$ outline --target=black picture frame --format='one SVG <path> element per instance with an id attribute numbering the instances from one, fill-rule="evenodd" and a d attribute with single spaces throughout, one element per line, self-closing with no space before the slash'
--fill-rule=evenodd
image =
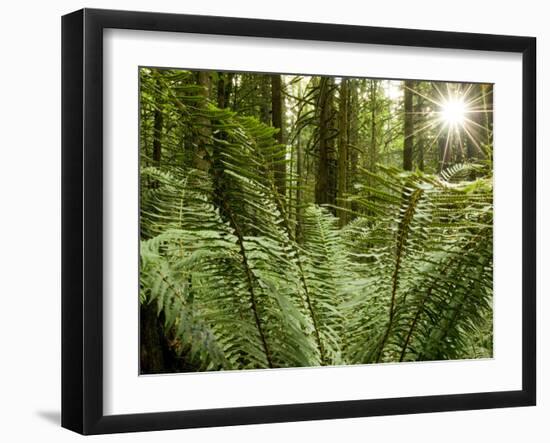
<path id="1" fill-rule="evenodd" d="M 62 20 L 62 426 L 83 434 L 95 434 L 310 420 L 524 406 L 535 405 L 536 399 L 536 92 L 536 38 L 525 37 L 401 29 L 173 14 L 83 9 L 64 16 Z M 466 393 L 461 394 L 260 406 L 119 415 L 104 415 L 103 410 L 102 272 L 103 264 L 103 183 L 103 110 L 103 30 L 107 28 L 310 40 L 506 52 L 521 54 L 523 71 L 522 126 L 523 189 L 522 216 L 522 389 L 514 391 Z"/>

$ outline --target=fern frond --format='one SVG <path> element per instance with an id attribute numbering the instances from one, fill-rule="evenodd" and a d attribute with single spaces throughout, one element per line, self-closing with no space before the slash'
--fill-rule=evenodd
<path id="1" fill-rule="evenodd" d="M 388 190 L 369 197 L 382 202 L 375 217 L 351 224 L 348 229 L 352 252 L 372 288 L 369 295 L 357 294 L 354 306 L 358 314 L 352 320 L 350 327 L 354 332 L 354 342 L 350 349 L 349 358 L 357 362 L 424 360 L 458 358 L 464 348 L 463 338 L 482 324 L 485 313 L 489 310 L 492 297 L 492 187 L 485 179 L 470 183 L 452 184 L 418 173 L 400 173 L 386 168 L 380 187 Z M 368 207 L 373 208 L 369 200 Z"/>

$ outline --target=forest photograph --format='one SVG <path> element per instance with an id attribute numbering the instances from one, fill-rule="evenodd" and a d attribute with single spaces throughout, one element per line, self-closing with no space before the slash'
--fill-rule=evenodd
<path id="1" fill-rule="evenodd" d="M 475 359 L 493 358 L 493 84 L 157 68 L 139 67 L 140 233 L 139 282 L 140 374 L 151 374 Z"/>

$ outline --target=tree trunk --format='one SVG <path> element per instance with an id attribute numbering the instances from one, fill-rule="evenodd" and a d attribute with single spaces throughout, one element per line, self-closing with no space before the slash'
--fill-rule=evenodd
<path id="1" fill-rule="evenodd" d="M 303 176 L 304 172 L 303 163 L 304 161 L 302 149 L 300 141 L 300 136 L 298 136 L 296 146 L 296 173 L 297 177 L 296 190 L 296 200 L 295 204 L 296 212 L 296 225 L 295 238 L 298 243 L 302 243 L 303 239 L 303 233 L 302 229 L 303 223 L 303 214 L 304 210 L 303 205 L 303 193 L 304 181 Z"/>
<path id="2" fill-rule="evenodd" d="M 161 157 L 162 134 L 163 124 L 162 104 L 160 99 L 157 95 L 156 100 L 156 106 L 154 112 L 154 125 L 153 148 L 152 158 L 153 160 L 153 164 L 158 167 L 160 165 Z M 157 76 L 157 87 L 161 90 L 161 85 Z"/>
<path id="3" fill-rule="evenodd" d="M 218 71 L 217 97 L 217 102 L 218 108 L 223 109 L 225 108 L 225 82 L 224 73 Z"/>
<path id="4" fill-rule="evenodd" d="M 337 211 L 337 215 L 341 227 L 347 223 L 347 202 L 345 201 L 347 190 L 347 178 L 348 156 L 348 123 L 347 119 L 348 105 L 348 90 L 347 79 L 343 78 L 340 85 L 340 97 L 339 118 L 338 153 L 338 183 L 337 187 L 338 197 L 337 203 L 339 208 Z"/>
<path id="5" fill-rule="evenodd" d="M 403 161 L 403 169 L 410 171 L 412 170 L 413 151 L 413 101 L 413 94 L 414 82 L 407 79 L 404 83 L 404 138 Z"/>
<path id="6" fill-rule="evenodd" d="M 149 304 L 140 304 L 140 311 L 139 319 L 140 327 L 140 374 L 147 374 L 162 373 L 166 368 L 164 355 L 166 352 L 166 340 L 164 334 L 163 329 L 156 312 L 156 302 Z"/>
<path id="7" fill-rule="evenodd" d="M 210 164 L 208 157 L 207 146 L 210 133 L 210 122 L 207 116 L 199 117 L 198 122 L 196 145 L 197 146 L 194 158 L 194 165 L 198 170 L 208 171 Z M 207 71 L 199 71 L 197 77 L 197 84 L 202 87 L 199 93 L 202 98 L 198 104 L 198 108 L 206 109 L 207 101 L 210 94 L 210 73 Z"/>
<path id="8" fill-rule="evenodd" d="M 423 101 L 420 96 L 417 95 L 414 100 L 413 106 L 414 116 L 413 122 L 413 126 L 420 128 L 425 124 L 425 121 L 423 111 L 424 105 Z M 420 171 L 424 171 L 424 149 L 425 137 L 419 134 L 416 138 L 414 146 L 416 152 L 417 166 Z M 418 88 L 421 86 L 417 84 L 416 87 Z"/>
<path id="9" fill-rule="evenodd" d="M 268 125 L 272 124 L 272 115 L 271 117 L 272 109 L 272 81 L 270 76 L 261 76 L 259 80 L 260 82 L 260 121 L 265 124 Z"/>
<path id="10" fill-rule="evenodd" d="M 279 129 L 276 135 L 277 144 L 284 145 L 284 140 L 283 113 L 282 91 L 282 80 L 280 75 L 272 75 L 271 79 L 272 119 L 272 127 Z M 274 159 L 274 175 L 276 187 L 284 201 L 286 193 L 286 148 L 283 147 L 278 149 Z"/>
<path id="11" fill-rule="evenodd" d="M 484 123 L 486 135 L 486 142 L 487 146 L 492 147 L 493 118 L 493 84 L 483 84 L 481 88 L 481 92 L 483 95 L 483 103 L 484 115 L 485 119 Z"/>
<path id="12" fill-rule="evenodd" d="M 332 116 L 331 91 L 332 86 L 331 79 L 323 76 L 320 80 L 319 103 L 319 150 L 318 165 L 315 188 L 315 202 L 320 205 L 333 203 L 331 196 L 330 157 L 332 148 L 331 143 L 331 120 Z"/>
<path id="13" fill-rule="evenodd" d="M 469 162 L 475 162 L 477 159 L 485 157 L 480 148 L 485 143 L 487 134 L 485 123 L 486 123 L 484 112 L 479 112 L 485 110 L 484 103 L 485 98 L 483 85 L 473 85 L 473 96 L 475 101 L 472 103 L 473 110 L 477 111 L 466 115 L 467 118 L 473 122 L 473 124 L 466 124 L 470 136 L 465 133 L 464 134 L 466 149 L 466 157 Z M 471 139 L 472 136 L 475 140 L 475 141 Z"/>
<path id="14" fill-rule="evenodd" d="M 370 92 L 369 96 L 370 100 L 370 116 L 371 120 L 370 135 L 370 140 L 368 154 L 366 157 L 366 168 L 370 171 L 375 171 L 376 167 L 375 167 L 377 160 L 377 120 L 378 108 L 377 93 L 378 95 L 377 86 L 377 80 L 370 80 Z M 371 181 L 369 176 L 369 185 Z"/>
<path id="15" fill-rule="evenodd" d="M 348 189 L 353 189 L 357 174 L 357 169 L 359 158 L 359 103 L 358 92 L 359 84 L 358 80 L 354 79 L 349 81 L 350 97 L 348 108 L 348 124 L 349 128 L 348 137 L 348 154 L 349 164 L 348 185 Z M 354 213 L 357 209 L 357 204 L 354 200 L 351 204 L 351 209 Z"/>
<path id="16" fill-rule="evenodd" d="M 217 104 L 220 109 L 224 109 L 230 106 L 230 98 L 232 87 L 232 83 L 233 73 L 228 73 L 218 72 L 217 98 Z"/>

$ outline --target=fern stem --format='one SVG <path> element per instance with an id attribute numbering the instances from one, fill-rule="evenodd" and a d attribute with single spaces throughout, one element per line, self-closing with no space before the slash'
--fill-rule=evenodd
<path id="1" fill-rule="evenodd" d="M 298 265 L 300 270 L 302 283 L 304 287 L 305 295 L 307 304 L 312 320 L 316 339 L 320 354 L 321 364 L 327 364 L 326 356 L 325 352 L 324 347 L 321 340 L 317 319 L 313 308 L 311 299 L 306 281 L 304 276 L 304 272 L 300 257 L 298 259 Z"/>
<path id="2" fill-rule="evenodd" d="M 301 259 L 301 254 L 297 247 L 294 235 L 292 229 L 290 229 L 290 224 L 283 204 L 273 183 L 271 183 L 272 188 L 279 211 L 280 210 L 285 222 L 285 229 L 290 240 L 290 245 L 295 253 L 297 258 L 297 264 L 300 271 L 300 279 L 303 286 L 307 307 L 312 320 L 316 340 L 320 355 L 321 364 L 324 365 L 328 364 L 323 344 L 321 339 L 319 326 L 310 295 Z"/>
<path id="3" fill-rule="evenodd" d="M 396 260 L 394 271 L 392 277 L 392 290 L 391 301 L 389 309 L 389 318 L 388 325 L 382 340 L 377 355 L 376 360 L 377 364 L 380 360 L 382 353 L 390 334 L 393 324 L 394 316 L 395 312 L 396 298 L 399 280 L 399 274 L 401 267 L 402 258 L 411 223 L 415 212 L 416 207 L 419 201 L 423 191 L 421 189 L 417 189 L 411 194 L 409 203 L 398 229 L 397 237 Z"/>
<path id="4" fill-rule="evenodd" d="M 274 367 L 271 354 L 260 319 L 259 313 L 258 312 L 257 299 L 254 288 L 254 282 L 255 278 L 248 263 L 247 256 L 242 233 L 237 223 L 227 202 L 224 199 L 223 205 L 230 223 L 235 232 L 241 253 L 243 267 L 245 271 L 250 299 L 251 304 L 256 326 L 259 334 L 267 361 L 270 368 Z"/>
<path id="5" fill-rule="evenodd" d="M 218 188 L 217 191 L 219 195 L 215 204 L 222 209 L 236 235 L 242 259 L 243 268 L 245 272 L 251 307 L 256 327 L 259 335 L 269 368 L 273 368 L 274 366 L 272 357 L 262 325 L 258 311 L 257 297 L 254 288 L 254 282 L 255 278 L 252 272 L 248 262 L 246 251 L 244 244 L 244 237 L 229 205 L 227 201 L 226 191 L 224 187 L 220 185 L 224 171 L 223 168 L 218 168 L 214 167 L 217 161 L 218 155 L 216 155 L 218 149 L 215 149 L 212 156 L 206 150 L 204 160 L 211 166 L 207 169 L 213 176 L 214 182 Z"/>
<path id="6" fill-rule="evenodd" d="M 405 356 L 411 338 L 414 330 L 419 319 L 426 302 L 431 295 L 432 292 L 435 285 L 435 281 L 434 284 L 430 287 L 425 295 L 422 300 L 421 304 L 418 309 L 412 322 L 410 327 L 404 344 L 401 352 L 399 361 L 402 362 Z"/>
<path id="7" fill-rule="evenodd" d="M 465 303 L 467 298 L 464 294 L 458 304 L 451 308 L 454 310 L 452 318 L 448 320 L 447 324 L 443 331 L 441 336 L 438 340 L 440 342 L 446 338 L 449 332 L 458 319 L 459 314 L 460 314 Z M 477 235 L 465 243 L 461 249 L 463 250 L 468 250 L 473 245 L 477 244 L 480 240 L 484 240 L 484 235 Z M 424 360 L 424 352 L 423 350 L 419 356 L 418 355 L 418 360 Z M 445 270 L 448 269 L 453 262 L 449 262 L 445 268 Z M 430 337 L 432 332 L 434 328 L 430 332 Z"/>
<path id="8" fill-rule="evenodd" d="M 402 362 L 406 353 L 411 338 L 419 318 L 425 305 L 425 304 L 430 297 L 436 285 L 436 281 L 434 281 L 423 298 L 421 304 L 418 309 L 413 320 L 410 327 L 404 344 L 401 353 L 399 362 Z M 446 266 L 442 270 L 441 275 L 445 275 L 446 272 L 453 262 L 449 261 Z"/>
<path id="9" fill-rule="evenodd" d="M 298 268 L 300 272 L 300 280 L 303 286 L 306 303 L 313 325 L 316 343 L 320 354 L 321 365 L 325 365 L 328 364 L 324 347 L 321 339 L 320 330 L 316 314 L 315 313 L 309 291 L 301 258 L 301 253 L 296 245 L 296 241 L 293 230 L 290 227 L 290 222 L 285 209 L 285 206 L 280 196 L 280 194 L 269 172 L 266 159 L 259 151 L 258 154 L 262 162 L 262 168 L 266 177 L 269 177 L 269 186 L 275 201 L 275 203 L 282 216 L 284 221 L 284 227 L 289 239 L 289 244 L 293 251 L 296 255 Z"/>

